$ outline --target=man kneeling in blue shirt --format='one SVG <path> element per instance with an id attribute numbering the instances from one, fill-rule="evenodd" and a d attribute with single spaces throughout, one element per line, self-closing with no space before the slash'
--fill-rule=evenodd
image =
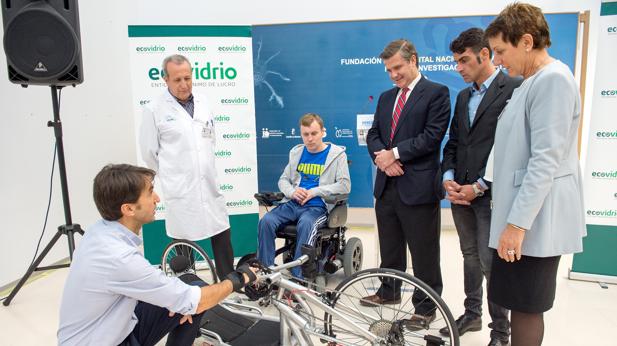
<path id="1" fill-rule="evenodd" d="M 231 273 L 220 283 L 203 287 L 191 286 L 174 277 L 169 277 L 148 262 L 139 250 L 142 241 L 138 236 L 142 225 L 153 221 L 155 217 L 155 208 L 160 199 L 153 189 L 154 171 L 145 168 L 121 164 L 105 166 L 95 177 L 93 190 L 95 203 L 103 218 L 88 229 L 75 252 L 63 293 L 58 334 L 58 345 L 154 345 L 168 334 L 167 345 L 192 345 L 199 332 L 199 323 L 202 312 L 214 306 L 234 291 L 238 291 L 256 278 L 254 272 L 247 265 Z"/>

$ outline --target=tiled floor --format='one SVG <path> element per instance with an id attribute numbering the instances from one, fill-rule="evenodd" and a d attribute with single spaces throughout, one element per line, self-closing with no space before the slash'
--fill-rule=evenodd
<path id="1" fill-rule="evenodd" d="M 564 256 L 561 261 L 558 276 L 557 296 L 554 308 L 544 315 L 546 327 L 544 345 L 550 346 L 565 345 L 617 345 L 617 340 L 612 333 L 617 327 L 617 286 L 609 284 L 608 289 L 603 289 L 596 283 L 567 280 L 567 272 L 572 262 L 571 256 Z M 0 306 L 0 345 L 53 345 L 58 344 L 55 335 L 58 323 L 58 310 L 61 293 L 67 273 L 67 268 L 46 273 L 23 288 L 8 307 Z M 462 302 L 464 298 L 463 289 L 462 256 L 459 251 L 457 234 L 446 224 L 441 239 L 441 259 L 444 282 L 443 298 L 450 307 L 455 318 L 463 312 Z M 376 232 L 369 226 L 365 216 L 356 216 L 352 215 L 348 222 L 353 226 L 348 236 L 357 236 L 362 239 L 364 246 L 364 268 L 376 267 L 379 263 Z M 461 345 L 485 345 L 489 342 L 488 316 L 484 316 L 484 327 L 481 332 L 468 333 L 461 338 Z M 342 278 L 342 270 L 330 280 L 329 286 L 334 287 Z"/>

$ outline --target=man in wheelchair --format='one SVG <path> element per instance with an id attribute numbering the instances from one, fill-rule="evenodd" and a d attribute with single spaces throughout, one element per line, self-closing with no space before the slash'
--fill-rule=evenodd
<path id="1" fill-rule="evenodd" d="M 314 246 L 320 228 L 326 224 L 329 211 L 333 208 L 335 204 L 325 202 L 331 200 L 333 196 L 349 194 L 351 187 L 350 178 L 345 148 L 331 143 L 322 142 L 325 132 L 323 121 L 318 114 L 308 113 L 300 118 L 300 127 L 303 143 L 291 148 L 289 155 L 289 161 L 278 180 L 278 187 L 285 197 L 277 207 L 265 215 L 259 222 L 258 245 L 258 260 L 267 266 L 272 266 L 276 255 L 275 244 L 276 232 L 279 227 L 291 223 L 297 222 L 296 247 L 294 253 L 293 260 L 301 256 L 303 245 Z M 303 279 L 301 267 L 295 267 L 291 269 L 292 275 L 299 279 Z"/>
<path id="2" fill-rule="evenodd" d="M 122 164 L 105 166 L 95 177 L 93 190 L 95 203 L 103 219 L 88 228 L 75 253 L 65 285 L 60 310 L 58 345 L 122 345 L 139 346 L 154 345 L 167 334 L 167 345 L 192 345 L 199 332 L 201 313 L 217 304 L 234 291 L 239 291 L 247 284 L 257 279 L 253 270 L 247 264 L 228 274 L 226 279 L 219 283 L 203 287 L 194 286 L 201 280 L 194 275 L 184 278 L 191 286 L 175 277 L 169 277 L 149 263 L 140 251 L 141 240 L 139 236 L 142 225 L 153 221 L 159 197 L 153 189 L 154 171 L 145 168 Z M 185 267 L 189 262 L 185 257 Z"/>

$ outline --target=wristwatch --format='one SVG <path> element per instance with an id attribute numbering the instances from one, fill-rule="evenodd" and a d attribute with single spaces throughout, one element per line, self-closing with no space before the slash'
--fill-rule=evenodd
<path id="1" fill-rule="evenodd" d="M 471 184 L 474 194 L 475 192 L 476 197 L 480 197 L 484 195 L 484 191 L 481 190 L 478 186 L 479 184 L 475 182 L 472 184 Z"/>

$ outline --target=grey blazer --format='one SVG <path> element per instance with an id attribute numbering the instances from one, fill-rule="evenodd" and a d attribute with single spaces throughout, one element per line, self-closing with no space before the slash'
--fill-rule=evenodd
<path id="1" fill-rule="evenodd" d="M 584 215 L 582 182 L 577 151 L 577 140 L 580 115 L 580 97 L 576 83 L 568 67 L 560 61 L 554 61 L 526 80 L 514 92 L 498 121 L 494 146 L 493 191 L 493 205 L 489 246 L 496 249 L 501 235 L 508 222 L 527 229 L 522 248 L 523 256 L 546 257 L 582 251 L 582 239 L 586 234 Z"/>

